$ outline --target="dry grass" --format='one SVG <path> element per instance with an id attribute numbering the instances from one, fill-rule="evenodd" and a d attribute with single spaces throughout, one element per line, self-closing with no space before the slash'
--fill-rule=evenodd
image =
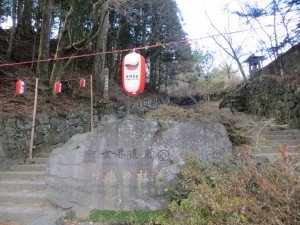
<path id="1" fill-rule="evenodd" d="M 238 146 L 246 144 L 250 144 L 251 140 L 250 135 L 251 137 L 251 131 L 253 126 L 255 122 L 248 116 L 243 113 L 237 112 L 232 112 L 228 109 L 219 109 L 219 102 L 206 102 L 200 104 L 194 109 L 193 118 L 195 121 L 208 122 L 222 123 L 225 127 L 228 133 L 229 138 L 231 142 L 232 142 L 234 146 Z"/>
<path id="2" fill-rule="evenodd" d="M 14 92 L 14 88 L 15 82 L 10 82 L 5 85 L 0 85 L 0 103 L 1 107 L 0 110 L 0 114 L 5 117 L 12 117 L 16 115 L 22 115 L 26 117 L 31 117 L 33 111 L 34 99 L 34 85 L 31 80 L 25 81 L 27 85 L 26 91 L 24 95 L 16 95 Z M 88 103 L 87 99 L 79 98 L 65 94 L 61 94 L 57 96 L 53 96 L 50 91 L 46 91 L 38 90 L 38 96 L 37 113 L 43 113 L 51 115 L 57 115 L 62 116 L 78 110 L 88 109 Z"/>
<path id="3" fill-rule="evenodd" d="M 182 122 L 187 122 L 189 119 L 191 115 L 191 110 L 186 110 L 180 107 L 164 105 L 158 109 L 151 111 L 147 113 L 146 117 L 159 120 L 165 121 L 170 120 Z"/>
<path id="4" fill-rule="evenodd" d="M 0 225 L 24 225 L 24 223 L 13 221 L 0 221 Z"/>
<path id="5" fill-rule="evenodd" d="M 156 110 L 151 111 L 147 113 L 146 117 L 161 120 L 172 120 L 181 122 L 196 121 L 207 123 L 222 123 L 227 130 L 229 137 L 231 141 L 235 146 L 239 146 L 245 144 L 249 144 L 251 140 L 250 139 L 251 127 L 254 122 L 246 115 L 242 113 L 236 112 L 232 113 L 229 109 L 219 109 L 219 102 L 204 102 L 194 106 L 185 107 L 185 108 L 174 106 L 163 106 Z"/>

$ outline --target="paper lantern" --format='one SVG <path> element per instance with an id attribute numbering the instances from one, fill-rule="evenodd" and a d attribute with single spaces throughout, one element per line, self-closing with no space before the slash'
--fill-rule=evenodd
<path id="1" fill-rule="evenodd" d="M 62 88 L 62 84 L 58 81 L 56 83 L 55 81 L 54 90 L 55 94 L 61 93 Z"/>
<path id="2" fill-rule="evenodd" d="M 127 93 L 131 95 L 137 95 L 143 92 L 145 87 L 146 77 L 146 65 L 145 58 L 138 53 L 134 51 L 125 56 L 123 60 L 122 67 L 122 82 L 123 90 Z"/>
<path id="3" fill-rule="evenodd" d="M 79 84 L 80 82 L 80 86 L 81 88 L 85 88 L 86 86 L 86 80 L 83 78 L 81 78 Z"/>
<path id="4" fill-rule="evenodd" d="M 17 95 L 22 94 L 24 94 L 25 90 L 25 84 L 22 80 L 18 80 L 16 83 L 16 90 L 15 90 Z"/>

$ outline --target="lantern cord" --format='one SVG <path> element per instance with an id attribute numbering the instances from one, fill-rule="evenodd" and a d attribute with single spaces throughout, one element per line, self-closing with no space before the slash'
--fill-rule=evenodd
<path id="1" fill-rule="evenodd" d="M 21 79 L 22 80 L 26 81 L 29 80 L 35 79 L 35 77 L 31 78 L 25 77 L 27 78 L 22 79 L 17 77 L 18 78 L 9 78 L 5 77 L 7 78 L 0 78 L 0 80 L 9 81 L 15 81 L 15 82 Z M 81 79 L 82 79 L 82 78 L 87 80 L 89 77 L 89 75 L 85 75 L 87 76 L 76 77 L 78 78 L 66 79 L 61 79 L 60 81 L 64 82 L 77 81 Z M 39 81 L 45 82 L 49 82 L 49 79 L 40 79 L 39 77 Z"/>
<path id="2" fill-rule="evenodd" d="M 159 43 L 151 45 L 146 45 L 129 49 L 125 49 L 108 51 L 97 52 L 93 53 L 83 54 L 75 56 L 61 57 L 43 59 L 37 60 L 25 61 L 10 63 L 0 64 L 0 68 L 5 67 L 12 67 L 20 65 L 32 64 L 32 63 L 56 61 L 60 60 L 73 59 L 92 57 L 92 56 L 110 54 L 114 54 L 139 50 L 147 50 L 147 49 L 163 47 L 170 46 L 192 42 L 196 42 L 200 40 L 205 39 L 212 38 L 225 35 L 237 34 L 250 31 L 263 29 L 265 27 L 272 27 L 275 25 L 264 25 L 266 26 L 258 27 L 254 27 L 247 29 L 239 30 L 231 32 L 226 32 L 218 34 L 203 36 L 203 37 L 184 39 L 182 40 L 172 41 L 164 43 Z M 288 23 L 299 23 L 299 20 L 293 20 Z M 281 23 L 276 24 L 280 26 Z"/>

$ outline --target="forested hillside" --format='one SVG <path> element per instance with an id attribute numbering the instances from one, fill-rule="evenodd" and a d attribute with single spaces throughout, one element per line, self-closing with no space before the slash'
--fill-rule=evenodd
<path id="1" fill-rule="evenodd" d="M 120 79 L 121 60 L 128 51 L 122 51 L 139 46 L 159 45 L 155 48 L 143 48 L 138 51 L 146 57 L 149 73 L 147 90 L 152 92 L 159 91 L 168 80 L 180 72 L 188 71 L 191 67 L 187 65 L 191 59 L 191 50 L 189 44 L 173 45 L 161 45 L 159 44 L 185 39 L 186 35 L 182 29 L 181 18 L 176 2 L 172 0 L 138 1 L 118 1 L 108 0 L 88 1 L 82 0 L 78 1 L 28 0 L 1 1 L 1 9 L 0 14 L 2 22 L 7 21 L 12 21 L 12 28 L 8 30 L 1 30 L 1 63 L 34 61 L 25 65 L 30 69 L 31 76 L 36 76 L 44 80 L 52 87 L 55 81 L 63 80 L 67 77 L 72 78 L 71 71 L 78 70 L 85 76 L 91 73 L 94 74 L 94 86 L 97 91 L 103 92 L 104 84 L 104 68 L 108 68 L 111 81 Z M 15 66 L 0 67 L 2 78 L 9 70 L 17 68 Z M 79 58 L 71 58 L 75 56 L 83 56 Z M 106 51 L 108 54 L 98 54 Z"/>

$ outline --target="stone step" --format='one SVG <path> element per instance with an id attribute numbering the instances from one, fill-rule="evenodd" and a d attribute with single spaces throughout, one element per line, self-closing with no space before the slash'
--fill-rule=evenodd
<path id="1" fill-rule="evenodd" d="M 26 205 L 31 204 L 49 204 L 49 203 L 46 197 L 46 192 L 36 192 L 28 191 L 12 192 L 8 192 L 0 191 L 0 203 L 4 204 L 22 204 Z"/>
<path id="2" fill-rule="evenodd" d="M 0 220 L 19 221 L 26 225 L 53 225 L 57 224 L 56 221 L 58 221 L 59 217 L 62 216 L 62 211 L 47 205 L 26 205 L 28 206 L 5 204 L 0 204 Z"/>
<path id="3" fill-rule="evenodd" d="M 288 134 L 274 135 L 270 134 L 268 135 L 262 135 L 261 137 L 267 140 L 296 140 L 296 137 L 294 135 Z"/>
<path id="4" fill-rule="evenodd" d="M 300 140 L 261 140 L 260 143 L 264 143 L 264 145 L 271 146 L 276 146 L 285 145 L 285 144 L 289 146 L 299 146 L 300 144 Z"/>
<path id="5" fill-rule="evenodd" d="M 31 158 L 30 160 L 30 158 L 26 160 L 26 163 L 29 164 L 47 164 L 49 160 L 49 158 Z"/>
<path id="6" fill-rule="evenodd" d="M 46 171 L 47 167 L 47 164 L 34 164 L 28 165 L 24 164 L 22 165 L 12 165 L 10 169 L 12 171 Z"/>
<path id="7" fill-rule="evenodd" d="M 255 156 L 261 158 L 261 157 L 265 157 L 275 159 L 281 157 L 279 154 L 280 153 L 276 153 L 273 152 L 269 153 L 263 153 L 255 154 Z M 293 157 L 299 157 L 300 154 L 298 153 L 292 152 L 287 154 L 290 156 Z"/>
<path id="8" fill-rule="evenodd" d="M 291 130 L 291 129 L 287 124 L 281 125 L 273 124 L 269 126 L 269 130 L 272 131 L 278 131 Z"/>
<path id="9" fill-rule="evenodd" d="M 259 147 L 261 148 L 263 152 L 276 152 L 281 146 L 279 145 L 277 146 L 263 146 Z M 298 146 L 287 146 L 287 152 L 295 152 L 299 151 L 299 150 Z"/>
<path id="10" fill-rule="evenodd" d="M 294 129 L 292 130 L 287 130 L 277 131 L 273 131 L 267 130 L 262 132 L 262 134 L 269 135 L 269 134 L 272 135 L 294 135 L 296 136 L 300 134 L 300 130 Z"/>
<path id="11" fill-rule="evenodd" d="M 34 191 L 46 191 L 46 186 L 45 181 L 41 180 L 37 180 L 33 181 L 29 180 L 0 180 L 0 191 L 10 191 L 8 192 L 15 191 L 29 190 Z"/>
<path id="12" fill-rule="evenodd" d="M 46 173 L 45 171 L 36 171 L 28 172 L 30 171 L 25 172 L 15 171 L 8 171 L 4 172 L 0 172 L 0 180 L 5 179 L 5 180 L 9 179 L 14 180 L 38 180 L 45 179 Z"/>

